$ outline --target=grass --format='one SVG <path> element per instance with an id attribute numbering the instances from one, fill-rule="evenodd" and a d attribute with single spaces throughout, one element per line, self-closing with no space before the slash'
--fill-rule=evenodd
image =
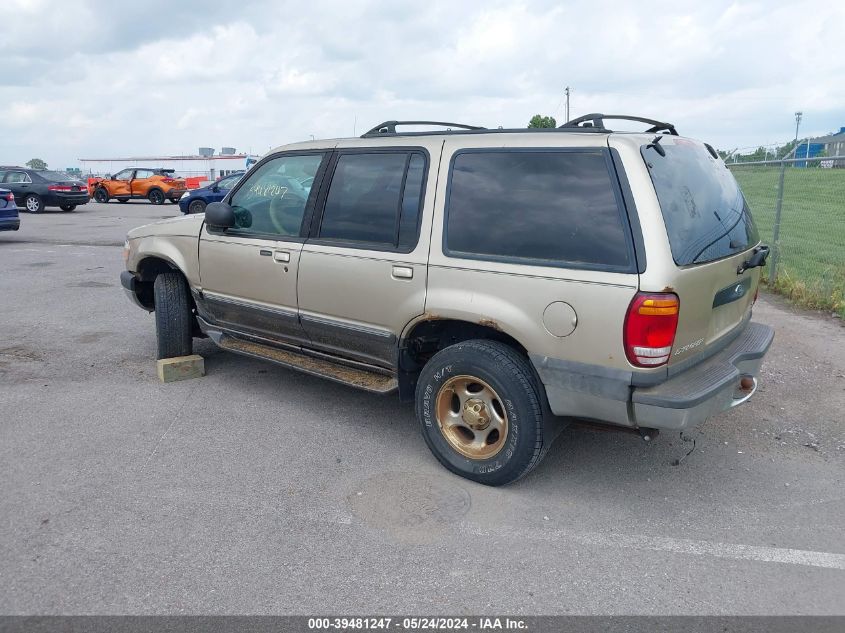
<path id="1" fill-rule="evenodd" d="M 795 168 L 788 166 L 785 173 L 784 192 L 779 240 L 780 255 L 777 280 L 773 289 L 804 307 L 834 311 L 845 318 L 845 169 Z M 764 242 L 773 245 L 773 229 L 780 167 L 776 166 L 731 166 L 731 170 L 743 190 Z M 768 278 L 768 265 L 764 275 Z"/>

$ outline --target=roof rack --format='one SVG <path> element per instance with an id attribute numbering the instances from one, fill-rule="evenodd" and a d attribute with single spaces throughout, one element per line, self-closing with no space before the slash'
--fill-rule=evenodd
<path id="1" fill-rule="evenodd" d="M 487 128 L 457 123 L 433 121 L 402 121 L 392 120 L 386 121 L 376 126 L 361 136 L 361 138 L 365 138 L 387 134 L 397 134 L 396 126 L 425 125 L 431 125 L 440 126 L 448 128 L 459 128 L 463 130 L 484 130 Z"/>
<path id="2" fill-rule="evenodd" d="M 604 126 L 604 119 L 627 120 L 640 122 L 653 125 L 648 129 L 644 131 L 647 133 L 667 132 L 671 135 L 679 136 L 673 124 L 646 118 L 628 115 L 609 115 L 598 113 L 592 113 L 571 120 L 558 127 L 558 129 L 567 128 L 588 128 L 592 127 L 608 131 L 611 131 Z"/>

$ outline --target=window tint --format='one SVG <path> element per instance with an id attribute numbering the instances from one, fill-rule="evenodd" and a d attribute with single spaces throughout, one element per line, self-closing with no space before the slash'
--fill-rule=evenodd
<path id="1" fill-rule="evenodd" d="M 257 233 L 284 236 L 300 236 L 300 230 L 312 184 L 323 158 L 322 153 L 312 155 L 302 155 L 282 156 L 272 159 L 250 172 L 248 178 L 234 194 L 230 203 L 235 212 L 236 226 L 228 232 Z"/>
<path id="2" fill-rule="evenodd" d="M 382 244 L 395 244 L 398 214 L 403 180 L 408 153 L 375 153 L 371 154 L 342 154 L 337 163 L 326 202 L 319 234 L 321 238 L 346 240 Z"/>
<path id="3" fill-rule="evenodd" d="M 491 259 L 519 259 L 534 260 L 543 265 L 567 262 L 585 266 L 600 266 L 626 270 L 632 265 L 628 231 L 615 195 L 615 189 L 603 152 L 585 150 L 576 152 L 498 151 L 457 154 L 453 162 L 447 211 L 446 248 L 448 254 L 478 256 Z"/>
<path id="4" fill-rule="evenodd" d="M 422 187 L 424 179 L 424 173 L 425 161 L 423 155 L 416 153 L 411 155 L 408 167 L 402 201 L 398 242 L 399 247 L 413 247 L 417 241 L 419 219 L 422 201 Z"/>
<path id="5" fill-rule="evenodd" d="M 723 162 L 713 158 L 703 144 L 683 139 L 661 144 L 667 155 L 661 156 L 653 148 L 643 147 L 641 152 L 646 163 L 658 197 L 674 260 L 679 266 L 712 261 L 743 251 L 759 241 L 758 233 L 745 200 L 735 179 Z"/>

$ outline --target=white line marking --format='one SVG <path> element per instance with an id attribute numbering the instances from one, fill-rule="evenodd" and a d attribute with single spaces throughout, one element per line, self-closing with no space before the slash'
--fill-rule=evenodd
<path id="1" fill-rule="evenodd" d="M 845 554 L 795 549 L 713 542 L 669 537 L 595 533 L 596 532 L 576 533 L 559 530 L 526 531 L 509 529 L 504 532 L 500 530 L 491 532 L 478 528 L 470 527 L 470 531 L 476 535 L 493 538 L 497 536 L 527 537 L 545 541 L 560 543 L 568 541 L 590 546 L 611 547 L 669 552 L 682 554 L 741 560 L 798 565 L 840 570 L 845 570 Z"/>

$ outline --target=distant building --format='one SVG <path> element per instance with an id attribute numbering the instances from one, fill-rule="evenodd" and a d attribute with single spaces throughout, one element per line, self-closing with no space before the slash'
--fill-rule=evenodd
<path id="1" fill-rule="evenodd" d="M 182 177 L 198 177 L 213 180 L 231 173 L 245 170 L 257 161 L 260 156 L 243 153 L 235 153 L 235 149 L 226 147 L 222 153 L 215 155 L 213 148 L 200 148 L 198 155 L 186 156 L 156 156 L 116 158 L 80 158 L 81 170 L 83 176 L 104 176 L 114 174 L 126 168 L 135 167 L 173 169 L 176 175 Z"/>
<path id="2" fill-rule="evenodd" d="M 819 157 L 820 155 L 826 157 L 841 156 L 845 156 L 845 127 L 841 127 L 839 132 L 831 135 L 806 140 L 799 145 L 795 153 L 795 159 Z M 822 161 L 823 166 L 840 168 L 845 167 L 845 159 Z M 806 166 L 805 161 L 797 161 L 794 166 L 801 167 Z"/>

